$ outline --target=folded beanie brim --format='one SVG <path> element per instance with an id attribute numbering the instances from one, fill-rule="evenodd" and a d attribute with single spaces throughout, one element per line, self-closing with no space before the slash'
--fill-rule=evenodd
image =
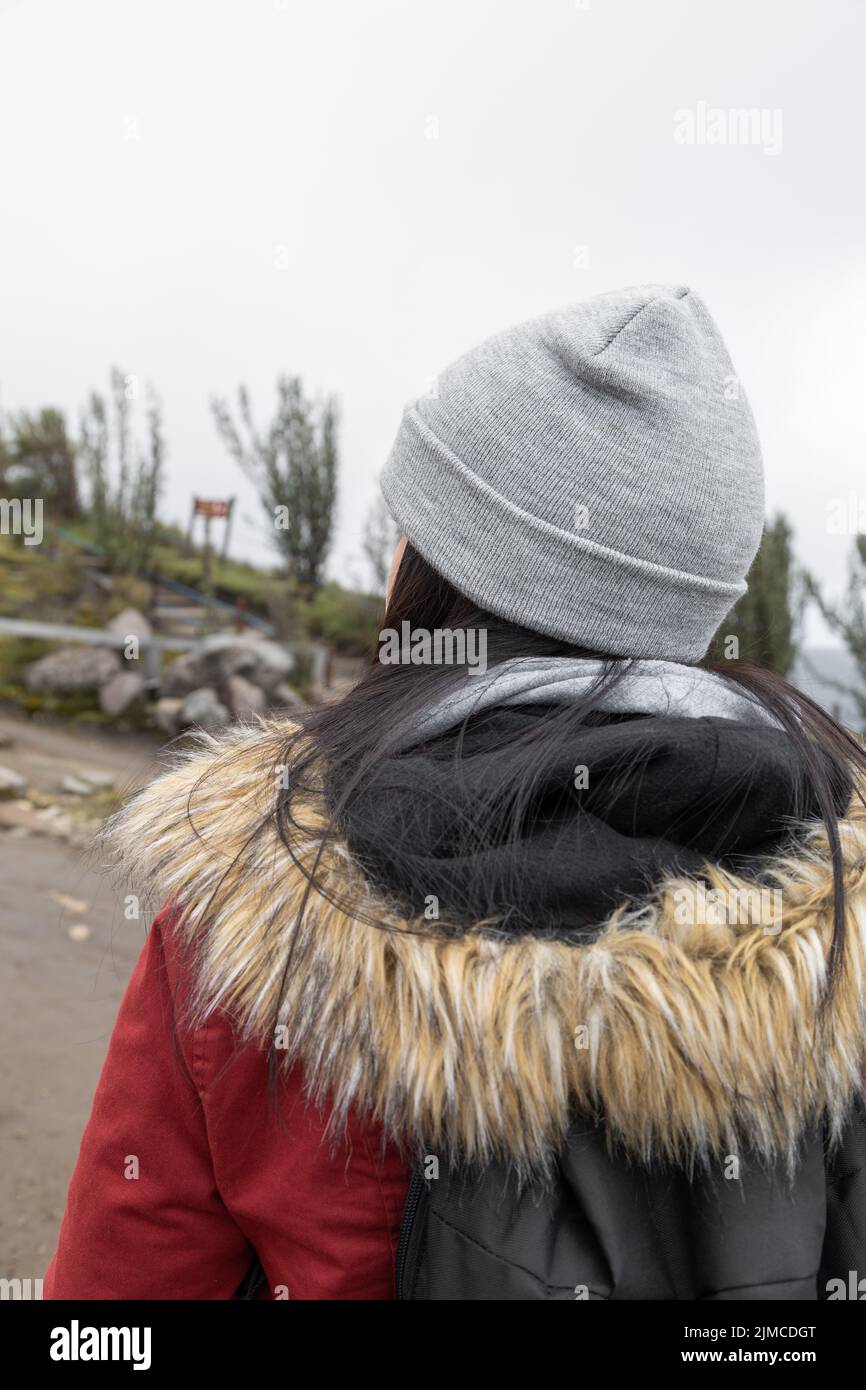
<path id="1" fill-rule="evenodd" d="M 709 638 L 747 588 L 744 582 L 730 583 L 660 565 L 563 530 L 519 508 L 470 470 L 434 433 L 414 409 L 408 409 L 381 478 L 382 491 L 395 520 L 427 562 L 481 608 L 504 619 L 599 653 L 692 662 L 704 657 Z M 448 495 L 447 511 L 441 507 L 442 494 Z M 582 601 L 582 595 L 592 594 L 591 606 Z M 666 647 L 662 634 L 670 634 L 670 646 Z"/>

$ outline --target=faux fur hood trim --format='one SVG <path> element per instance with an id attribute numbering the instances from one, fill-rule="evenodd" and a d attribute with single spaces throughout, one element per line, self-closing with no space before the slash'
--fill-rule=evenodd
<path id="1" fill-rule="evenodd" d="M 506 1157 L 525 1173 L 545 1168 L 575 1117 L 602 1118 L 611 1141 L 642 1161 L 671 1160 L 690 1167 L 747 1147 L 763 1161 L 794 1163 L 802 1138 L 823 1122 L 838 1136 L 862 1079 L 866 1057 L 866 818 L 859 804 L 840 825 L 848 891 L 848 945 L 831 1006 L 821 1011 L 832 925 L 832 874 L 822 828 L 808 828 L 795 854 L 774 861 L 766 881 L 783 894 L 782 926 L 776 936 L 756 925 L 681 924 L 683 880 L 667 880 L 639 910 L 617 911 L 589 944 L 510 936 L 480 927 L 458 937 L 401 918 L 369 885 L 341 842 L 328 847 L 316 873 L 325 888 L 354 906 L 349 913 L 313 891 L 277 836 L 274 815 L 277 781 L 292 725 L 272 723 L 209 738 L 133 799 L 109 827 L 109 838 L 128 873 L 177 906 L 175 927 L 191 950 L 194 1022 L 222 1009 L 243 1039 L 269 1046 L 282 988 L 276 1044 L 285 1063 L 302 1065 L 312 1098 L 331 1103 L 337 1127 L 353 1107 L 381 1122 L 388 1137 L 413 1150 L 443 1152 L 472 1161 Z M 707 887 L 721 892 L 752 887 L 709 865 Z M 312 866 L 318 846 L 313 834 L 299 856 Z M 373 915 L 392 929 L 382 931 L 362 919 Z"/>

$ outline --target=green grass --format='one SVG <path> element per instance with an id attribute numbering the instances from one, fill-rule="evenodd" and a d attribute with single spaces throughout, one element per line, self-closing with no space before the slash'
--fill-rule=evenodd
<path id="1" fill-rule="evenodd" d="M 151 590 L 147 581 L 132 574 L 113 574 L 114 592 L 103 598 L 85 573 L 95 565 L 70 541 L 49 532 L 40 546 L 27 547 L 12 538 L 0 536 L 0 615 L 99 627 L 122 608 L 130 606 L 146 610 Z M 213 557 L 210 591 L 215 597 L 234 603 L 243 600 L 251 614 L 269 618 L 283 636 L 301 642 L 307 639 L 332 643 L 339 654 L 362 655 L 375 645 L 381 622 L 381 599 L 328 581 L 310 601 L 297 596 L 289 579 L 275 568 L 260 568 L 245 561 L 225 560 Z M 184 535 L 176 528 L 161 526 L 151 561 L 152 570 L 203 593 L 205 585 L 201 550 L 187 554 Z M 0 649 L 0 682 L 9 681 L 8 670 L 16 671 L 26 664 L 9 648 L 5 654 Z M 93 539 L 86 517 L 66 525 L 68 531 L 86 543 Z M 28 659 L 33 660 L 50 648 L 33 649 Z"/>
<path id="2" fill-rule="evenodd" d="M 39 546 L 26 546 L 6 536 L 0 536 L 0 617 L 27 617 L 47 621 L 74 621 L 74 610 L 83 589 L 82 562 L 74 548 L 62 543 L 45 541 Z"/>
<path id="3" fill-rule="evenodd" d="M 120 721 L 110 718 L 100 709 L 97 691 L 85 691 L 63 694 L 30 691 L 24 683 L 24 670 L 33 662 L 57 649 L 57 644 L 36 639 L 0 635 L 0 702 L 10 703 L 25 715 L 47 714 L 57 718 L 98 725 L 111 726 L 121 724 L 126 728 L 155 728 L 150 706 L 145 702 L 138 702 L 125 712 Z"/>
<path id="4" fill-rule="evenodd" d="M 7 680 L 0 664 L 0 703 L 10 704 L 21 713 L 29 716 L 46 715 L 56 719 L 95 726 L 135 731 L 156 729 L 151 706 L 145 702 L 136 702 L 118 718 L 109 716 L 100 709 L 97 692 L 78 692 L 66 694 L 54 694 L 31 692 L 21 683 Z"/>
<path id="5" fill-rule="evenodd" d="M 23 671 L 25 667 L 55 649 L 55 644 L 41 640 L 8 635 L 0 635 L 0 682 L 14 681 Z"/>
<path id="6" fill-rule="evenodd" d="M 308 635 L 314 639 L 331 642 L 341 654 L 359 656 L 366 654 L 375 647 L 383 616 L 382 599 L 346 589 L 333 581 L 324 585 L 310 602 L 301 606 L 301 618 Z"/>
<path id="7" fill-rule="evenodd" d="M 241 598 L 245 599 L 251 610 L 263 614 L 267 613 L 269 591 L 280 578 L 272 571 L 259 569 L 244 562 L 228 560 L 224 562 L 215 556 L 212 563 L 211 578 L 211 590 L 215 596 L 234 603 Z M 204 584 L 203 558 L 200 554 L 187 555 L 172 546 L 159 545 L 154 548 L 153 570 L 168 578 L 202 591 Z"/>

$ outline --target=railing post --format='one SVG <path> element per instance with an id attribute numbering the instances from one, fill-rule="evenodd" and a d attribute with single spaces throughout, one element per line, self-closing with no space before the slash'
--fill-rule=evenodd
<path id="1" fill-rule="evenodd" d="M 145 681 L 148 689 L 157 689 L 160 683 L 161 661 L 161 653 L 158 643 L 151 639 L 147 639 L 143 654 Z"/>

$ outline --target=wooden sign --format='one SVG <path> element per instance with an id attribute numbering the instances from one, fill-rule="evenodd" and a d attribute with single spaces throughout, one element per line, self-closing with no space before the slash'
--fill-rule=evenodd
<path id="1" fill-rule="evenodd" d="M 209 500 L 196 497 L 194 501 L 194 515 L 200 515 L 212 519 L 227 519 L 231 512 L 233 499 L 225 500 Z"/>

